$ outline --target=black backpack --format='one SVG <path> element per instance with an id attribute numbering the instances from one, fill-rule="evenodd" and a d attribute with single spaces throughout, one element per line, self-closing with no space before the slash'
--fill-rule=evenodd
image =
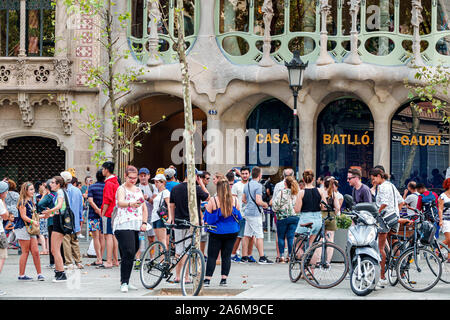
<path id="1" fill-rule="evenodd" d="M 66 205 L 66 209 L 60 213 L 60 224 L 63 231 L 64 235 L 74 233 L 75 222 L 74 221 L 74 214 L 70 207 L 69 202 L 67 195 L 67 193 L 63 190 L 65 198 Z"/>

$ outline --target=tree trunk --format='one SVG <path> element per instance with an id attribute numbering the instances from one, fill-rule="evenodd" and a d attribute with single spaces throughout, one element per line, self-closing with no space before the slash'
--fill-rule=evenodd
<path id="1" fill-rule="evenodd" d="M 403 172 L 403 174 L 400 180 L 400 186 L 405 185 L 406 180 L 410 177 L 410 175 L 417 150 L 417 145 L 411 145 L 409 154 L 405 164 L 405 168 Z M 418 133 L 420 124 L 419 113 L 416 106 L 412 105 L 410 108 L 412 116 L 412 126 L 410 130 L 411 134 L 411 137 L 416 136 L 416 139 Z"/>

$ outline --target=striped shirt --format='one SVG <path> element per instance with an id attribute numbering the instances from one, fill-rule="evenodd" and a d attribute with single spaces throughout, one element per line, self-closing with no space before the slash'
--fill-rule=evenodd
<path id="1" fill-rule="evenodd" d="M 99 209 L 101 208 L 103 199 L 103 191 L 105 186 L 105 182 L 97 182 L 89 186 L 88 193 L 88 198 L 92 197 L 94 202 Z M 96 214 L 94 210 L 89 204 L 89 219 L 99 219 L 100 217 L 97 213 Z"/>

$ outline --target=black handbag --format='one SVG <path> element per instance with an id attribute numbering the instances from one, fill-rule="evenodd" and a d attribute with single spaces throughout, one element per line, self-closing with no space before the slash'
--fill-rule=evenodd
<path id="1" fill-rule="evenodd" d="M 69 202 L 66 191 L 63 191 L 64 193 L 66 205 L 66 209 L 62 212 L 60 214 L 60 224 L 64 234 L 70 234 L 74 233 L 74 216 L 73 212 L 70 207 Z"/>
<path id="2" fill-rule="evenodd" d="M 162 219 L 168 219 L 168 210 L 166 202 L 164 201 L 163 194 L 161 194 L 161 197 L 159 206 L 157 210 L 157 212 L 158 216 Z"/>

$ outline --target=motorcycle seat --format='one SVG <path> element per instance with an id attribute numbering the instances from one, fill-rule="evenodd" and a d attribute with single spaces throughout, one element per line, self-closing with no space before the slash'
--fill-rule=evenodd
<path id="1" fill-rule="evenodd" d="M 311 223 L 300 224 L 301 227 L 312 228 L 313 224 L 313 222 L 309 222 Z"/>
<path id="2" fill-rule="evenodd" d="M 378 210 L 377 206 L 373 203 L 359 203 L 355 205 L 354 208 L 357 211 L 367 211 L 373 215 L 375 218 L 378 214 Z"/>

